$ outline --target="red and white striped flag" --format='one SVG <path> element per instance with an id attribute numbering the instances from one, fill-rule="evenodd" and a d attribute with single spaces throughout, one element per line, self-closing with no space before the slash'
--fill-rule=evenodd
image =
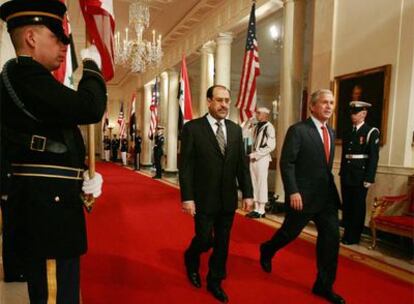
<path id="1" fill-rule="evenodd" d="M 106 82 L 113 78 L 114 72 L 114 36 L 115 22 L 113 10 L 113 4 L 112 0 L 79 0 L 84 17 L 87 30 L 89 34 L 90 41 L 95 44 L 101 56 L 102 62 L 102 72 Z"/>
<path id="2" fill-rule="evenodd" d="M 130 134 L 131 138 L 133 138 L 135 133 L 136 133 L 136 119 L 135 110 L 136 96 L 135 91 L 132 96 L 130 108 L 130 115 L 129 120 Z"/>
<path id="3" fill-rule="evenodd" d="M 70 26 L 68 13 L 64 15 L 63 23 L 63 27 L 66 35 L 69 37 L 70 41 L 66 55 L 66 59 L 62 63 L 58 69 L 53 71 L 53 74 L 55 78 L 66 86 L 70 88 L 74 88 L 73 73 L 77 69 L 78 65 L 77 63 L 75 50 Z M 66 5 L 66 0 L 60 0 L 60 1 Z"/>
<path id="4" fill-rule="evenodd" d="M 126 124 L 125 120 L 124 109 L 123 111 L 124 105 L 122 101 L 120 111 L 118 116 L 118 120 L 117 121 L 120 126 L 120 128 L 119 137 L 122 138 L 126 137 Z"/>
<path id="5" fill-rule="evenodd" d="M 153 139 L 158 123 L 158 102 L 159 94 L 158 89 L 159 85 L 158 83 L 158 79 L 156 79 L 152 92 L 152 96 L 150 108 L 151 115 L 150 118 L 150 126 L 148 135 L 149 139 Z"/>
<path id="6" fill-rule="evenodd" d="M 253 3 L 249 20 L 244 59 L 238 99 L 236 105 L 236 106 L 240 111 L 240 121 L 243 122 L 251 117 L 256 109 L 256 79 L 260 74 L 259 59 L 257 42 L 256 37 L 255 3 Z"/>
<path id="7" fill-rule="evenodd" d="M 186 59 L 184 54 L 183 53 L 182 60 L 181 71 L 180 75 L 179 94 L 179 103 L 181 114 L 183 120 L 183 124 L 192 119 L 192 107 L 191 94 L 188 75 L 186 64 Z"/>

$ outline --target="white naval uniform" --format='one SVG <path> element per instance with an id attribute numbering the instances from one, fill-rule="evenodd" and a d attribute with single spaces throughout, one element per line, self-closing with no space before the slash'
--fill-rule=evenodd
<path id="1" fill-rule="evenodd" d="M 269 164 L 272 159 L 270 153 L 274 150 L 276 145 L 275 130 L 273 126 L 270 122 L 266 122 L 257 132 L 257 125 L 253 131 L 253 152 L 249 155 L 251 160 L 250 162 L 250 170 L 254 193 L 255 211 L 261 214 L 265 214 L 265 205 L 268 201 L 268 172 Z M 257 161 L 252 161 L 254 158 Z"/>

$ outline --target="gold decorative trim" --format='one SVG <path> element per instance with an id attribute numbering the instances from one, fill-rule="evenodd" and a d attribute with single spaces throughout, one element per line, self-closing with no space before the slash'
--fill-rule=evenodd
<path id="1" fill-rule="evenodd" d="M 18 12 L 14 14 L 9 15 L 6 19 L 6 23 L 7 22 L 11 19 L 24 16 L 34 16 L 32 17 L 41 16 L 50 17 L 61 21 L 62 22 L 63 22 L 63 18 L 60 17 L 60 16 L 53 14 L 40 11 L 25 11 L 23 12 Z"/>
<path id="2" fill-rule="evenodd" d="M 80 177 L 68 177 L 59 175 L 45 174 L 26 173 L 13 173 L 14 176 L 27 176 L 38 177 L 55 178 L 66 179 L 77 180 L 81 180 L 84 178 Z"/>
<path id="3" fill-rule="evenodd" d="M 12 163 L 12 166 L 23 167 L 35 167 L 48 168 L 52 168 L 69 170 L 78 172 L 80 171 L 84 171 L 84 169 L 80 168 L 68 167 L 64 166 L 50 165 L 39 164 L 35 164 L 23 163 L 25 164 L 17 163 Z"/>
<path id="4" fill-rule="evenodd" d="M 47 283 L 47 287 L 48 295 L 47 304 L 56 304 L 57 302 L 57 287 L 56 266 L 56 260 L 51 259 L 47 259 L 46 262 Z"/>

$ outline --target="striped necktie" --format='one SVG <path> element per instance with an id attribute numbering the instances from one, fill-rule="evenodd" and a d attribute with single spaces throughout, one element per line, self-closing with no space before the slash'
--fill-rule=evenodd
<path id="1" fill-rule="evenodd" d="M 223 155 L 225 154 L 225 146 L 226 146 L 224 134 L 223 130 L 222 125 L 218 120 L 215 124 L 217 125 L 216 138 L 217 139 L 220 150 Z"/>

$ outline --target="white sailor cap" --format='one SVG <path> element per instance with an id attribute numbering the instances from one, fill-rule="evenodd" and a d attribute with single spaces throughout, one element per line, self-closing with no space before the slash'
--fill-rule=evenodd
<path id="1" fill-rule="evenodd" d="M 366 110 L 372 106 L 370 103 L 362 101 L 351 101 L 349 104 L 351 112 L 353 113 L 357 113 L 361 111 Z"/>
<path id="2" fill-rule="evenodd" d="M 270 112 L 270 110 L 268 108 L 264 107 L 260 107 L 258 108 L 257 108 L 256 112 L 264 113 L 269 114 Z"/>

